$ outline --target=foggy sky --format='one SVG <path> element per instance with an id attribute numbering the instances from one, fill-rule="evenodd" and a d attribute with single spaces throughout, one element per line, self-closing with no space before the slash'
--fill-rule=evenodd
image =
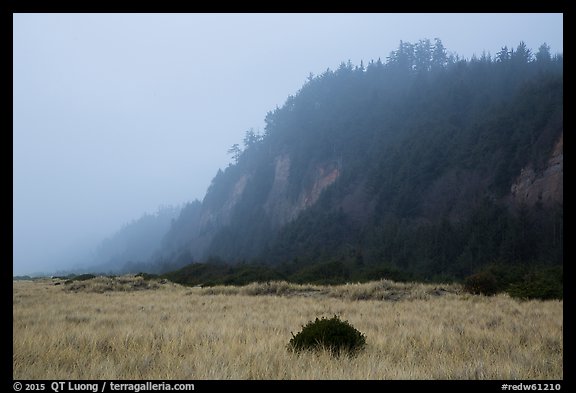
<path id="1" fill-rule="evenodd" d="M 354 64 L 387 57 L 402 40 L 414 43 L 423 38 L 440 38 L 447 49 L 466 58 L 485 51 L 493 55 L 505 45 L 515 48 L 522 39 L 534 52 L 543 41 L 550 45 L 552 54 L 563 52 L 563 14 L 13 14 L 13 274 L 49 272 L 77 261 L 77 256 L 130 221 L 157 210 L 159 205 L 176 205 L 203 198 L 213 176 L 231 162 L 228 147 L 241 142 L 246 130 L 263 131 L 265 113 L 283 104 L 287 97 L 296 93 L 310 73 L 319 74 L 349 60 Z"/>

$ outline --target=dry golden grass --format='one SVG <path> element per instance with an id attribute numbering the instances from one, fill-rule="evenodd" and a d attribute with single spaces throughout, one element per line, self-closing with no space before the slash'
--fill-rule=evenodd
<path id="1" fill-rule="evenodd" d="M 189 288 L 170 283 L 141 284 L 137 278 L 124 278 L 124 286 L 98 279 L 87 281 L 85 286 L 70 291 L 66 285 L 55 286 L 51 280 L 13 282 L 13 379 L 562 379 L 563 329 L 562 301 L 518 301 L 505 296 L 487 297 L 462 294 L 459 287 L 393 283 L 386 281 L 333 287 L 301 286 L 285 283 L 255 284 L 244 287 Z M 355 357 L 332 358 L 328 353 L 292 353 L 285 349 L 292 333 L 297 333 L 305 323 L 317 317 L 339 315 L 367 336 L 367 349 Z"/>

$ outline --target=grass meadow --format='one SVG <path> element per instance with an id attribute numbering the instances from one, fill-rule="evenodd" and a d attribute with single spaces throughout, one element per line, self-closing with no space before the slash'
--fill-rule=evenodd
<path id="1" fill-rule="evenodd" d="M 333 286 L 296 285 L 283 282 L 257 283 L 242 287 L 191 288 L 163 281 L 145 281 L 140 277 L 123 276 L 116 278 L 99 277 L 91 280 L 69 283 L 49 279 L 13 282 L 13 379 L 26 379 L 350 379 L 563 379 L 563 301 L 520 301 L 505 295 L 488 297 L 465 294 L 458 285 L 396 283 L 384 280 L 370 283 Z M 335 316 L 348 321 L 366 336 L 367 348 L 355 357 L 331 357 L 329 353 L 293 353 L 287 350 L 288 341 L 311 319 Z"/>

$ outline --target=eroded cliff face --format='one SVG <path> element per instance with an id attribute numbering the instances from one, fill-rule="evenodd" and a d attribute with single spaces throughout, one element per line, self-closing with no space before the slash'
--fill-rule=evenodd
<path id="1" fill-rule="evenodd" d="M 286 154 L 275 157 L 275 170 L 273 183 L 267 199 L 264 205 L 264 209 L 274 226 L 275 225 L 281 225 L 285 223 L 290 214 L 292 207 L 287 194 L 291 162 L 290 157 Z"/>
<path id="2" fill-rule="evenodd" d="M 234 184 L 225 201 L 222 207 L 216 210 L 210 209 L 203 209 L 203 211 L 200 220 L 200 228 L 204 228 L 221 227 L 229 224 L 232 212 L 234 208 L 240 200 L 243 194 L 250 177 L 248 174 L 242 174 Z"/>
<path id="3" fill-rule="evenodd" d="M 274 169 L 273 179 L 262 204 L 253 208 L 263 208 L 272 230 L 278 229 L 287 223 L 297 218 L 301 213 L 315 204 L 321 196 L 322 192 L 336 181 L 340 174 L 337 162 L 326 162 L 313 165 L 304 176 L 300 189 L 296 197 L 290 194 L 290 183 L 291 179 L 292 159 L 288 154 L 282 154 L 275 157 L 273 161 Z M 230 186 L 223 204 L 216 208 L 204 203 L 194 233 L 190 233 L 189 252 L 194 259 L 201 259 L 206 257 L 205 253 L 217 233 L 222 229 L 233 224 L 232 219 L 238 204 L 251 186 L 251 181 L 255 174 L 251 173 L 242 173 Z"/>
<path id="4" fill-rule="evenodd" d="M 545 206 L 549 206 L 558 203 L 563 204 L 563 133 L 562 133 L 554 148 L 545 168 L 540 171 L 536 171 L 530 166 L 523 168 L 517 179 L 511 187 L 511 199 L 514 204 L 524 204 L 532 206 L 539 202 Z"/>
<path id="5" fill-rule="evenodd" d="M 298 202 L 295 207 L 296 216 L 301 211 L 315 204 L 323 191 L 329 186 L 335 182 L 339 175 L 339 170 L 334 163 L 325 163 L 316 166 L 312 175 L 314 180 L 311 187 L 308 189 L 303 189 L 298 200 Z"/>
<path id="6" fill-rule="evenodd" d="M 340 173 L 336 164 L 332 162 L 328 162 L 315 165 L 310 173 L 306 174 L 306 178 L 310 179 L 309 186 L 303 187 L 295 201 L 288 194 L 288 187 L 290 178 L 291 160 L 287 154 L 279 155 L 275 160 L 275 171 L 273 184 L 264 207 L 264 208 L 270 219 L 273 226 L 281 226 L 292 220 L 296 219 L 301 212 L 315 204 L 324 190 L 336 181 Z"/>

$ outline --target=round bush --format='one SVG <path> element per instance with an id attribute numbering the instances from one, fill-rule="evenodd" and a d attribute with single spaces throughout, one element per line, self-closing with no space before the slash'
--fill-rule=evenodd
<path id="1" fill-rule="evenodd" d="M 498 292 L 498 283 L 496 278 L 491 272 L 483 271 L 467 277 L 465 278 L 464 285 L 464 289 L 468 292 L 474 294 L 493 295 Z"/>
<path id="2" fill-rule="evenodd" d="M 355 354 L 360 350 L 364 348 L 366 344 L 366 337 L 346 321 L 341 321 L 336 315 L 332 318 L 328 319 L 324 318 L 320 319 L 316 318 L 315 321 L 311 321 L 303 327 L 302 331 L 295 335 L 293 334 L 288 346 L 290 350 L 297 352 L 304 350 L 329 350 L 333 355 L 338 356 L 343 353 L 351 355 Z"/>

